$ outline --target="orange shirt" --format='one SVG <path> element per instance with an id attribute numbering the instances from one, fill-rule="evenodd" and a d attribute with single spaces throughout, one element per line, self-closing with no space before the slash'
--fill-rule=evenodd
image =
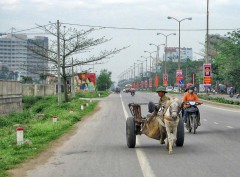
<path id="1" fill-rule="evenodd" d="M 193 93 L 194 94 L 186 93 L 184 96 L 182 101 L 184 102 L 189 101 L 196 101 L 200 102 L 200 101 L 197 95 Z M 185 108 L 190 106 L 188 105 L 184 105 Z"/>

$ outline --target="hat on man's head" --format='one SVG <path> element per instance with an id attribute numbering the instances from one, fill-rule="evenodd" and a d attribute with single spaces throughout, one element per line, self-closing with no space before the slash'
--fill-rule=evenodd
<path id="1" fill-rule="evenodd" d="M 168 93 L 166 90 L 166 88 L 162 86 L 161 86 L 157 88 L 156 91 L 157 92 L 163 92 Z"/>

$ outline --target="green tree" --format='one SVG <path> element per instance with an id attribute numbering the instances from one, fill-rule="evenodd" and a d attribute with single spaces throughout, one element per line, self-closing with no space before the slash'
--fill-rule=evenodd
<path id="1" fill-rule="evenodd" d="M 215 47 L 217 51 L 217 55 L 213 58 L 212 65 L 213 63 L 213 69 L 214 79 L 215 79 L 220 82 L 233 86 L 239 89 L 240 87 L 240 58 L 240 30 L 235 30 L 237 31 L 230 32 L 225 35 L 226 36 L 218 39 L 222 42 L 215 43 Z"/>
<path id="2" fill-rule="evenodd" d="M 43 73 L 42 72 L 39 76 L 39 79 L 41 82 L 43 84 L 47 77 L 47 75 Z"/>
<path id="3" fill-rule="evenodd" d="M 32 77 L 26 76 L 21 76 L 21 82 L 24 83 L 32 83 L 33 81 Z"/>
<path id="4" fill-rule="evenodd" d="M 9 68 L 7 66 L 3 65 L 2 64 L 0 71 L 0 79 L 8 79 L 9 72 Z"/>
<path id="5" fill-rule="evenodd" d="M 113 83 L 111 79 L 111 75 L 113 74 L 105 69 L 104 69 L 100 71 L 100 75 L 97 78 L 97 90 L 102 91 L 109 89 Z"/>

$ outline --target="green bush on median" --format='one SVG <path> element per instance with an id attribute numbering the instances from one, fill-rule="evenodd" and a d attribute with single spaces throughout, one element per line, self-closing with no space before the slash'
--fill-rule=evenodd
<path id="1" fill-rule="evenodd" d="M 199 94 L 198 97 L 202 99 L 211 101 L 221 103 L 227 104 L 240 105 L 240 101 L 228 100 L 221 97 L 218 97 L 214 98 L 206 95 Z"/>

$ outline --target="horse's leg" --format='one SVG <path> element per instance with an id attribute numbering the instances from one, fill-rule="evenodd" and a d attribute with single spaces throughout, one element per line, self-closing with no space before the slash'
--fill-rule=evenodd
<path id="1" fill-rule="evenodd" d="M 171 134 L 171 130 L 170 123 L 167 119 L 165 122 L 167 135 L 167 147 L 170 155 L 171 153 L 172 155 L 172 150 L 173 152 L 172 147 Z"/>

